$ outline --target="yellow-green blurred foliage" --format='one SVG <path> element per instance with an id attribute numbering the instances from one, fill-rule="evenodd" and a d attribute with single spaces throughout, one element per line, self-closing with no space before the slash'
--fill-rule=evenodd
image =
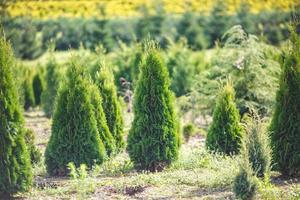
<path id="1" fill-rule="evenodd" d="M 110 17 L 129 17 L 139 15 L 141 7 L 146 7 L 149 9 L 150 13 L 155 11 L 159 5 L 163 5 L 166 12 L 173 13 L 182 13 L 187 10 L 196 11 L 198 12 L 209 13 L 212 8 L 217 1 L 215 0 L 97 0 L 56 0 L 52 1 L 48 0 L 29 0 L 23 1 L 17 0 L 16 2 L 11 4 L 8 9 L 10 14 L 13 16 L 21 16 L 28 15 L 37 18 L 75 17 L 101 17 L 105 16 Z M 299 0 L 247 0 L 247 2 L 250 6 L 252 12 L 256 13 L 262 10 L 278 9 L 283 10 L 288 10 L 300 4 Z M 224 0 L 228 6 L 228 13 L 232 13 L 235 12 L 243 0 Z"/>

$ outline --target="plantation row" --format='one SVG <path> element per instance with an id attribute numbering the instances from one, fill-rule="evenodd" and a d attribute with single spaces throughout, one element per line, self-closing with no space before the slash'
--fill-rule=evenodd
<path id="1" fill-rule="evenodd" d="M 130 18 L 111 18 L 105 15 L 101 18 L 97 17 L 84 18 L 80 17 L 68 18 L 64 17 L 44 19 L 31 18 L 27 15 L 18 17 L 3 14 L 1 18 L 7 37 L 11 41 L 16 57 L 23 59 L 35 59 L 42 55 L 47 49 L 50 41 L 54 42 L 57 50 L 79 49 L 81 46 L 93 50 L 100 43 L 110 52 L 118 50 L 120 42 L 130 45 L 136 42 L 140 42 L 149 37 L 153 38 L 160 43 L 161 48 L 165 49 L 172 41 L 177 42 L 186 37 L 189 47 L 195 50 L 200 50 L 214 47 L 216 40 L 220 39 L 223 33 L 235 24 L 241 24 L 247 32 L 258 36 L 265 41 L 271 44 L 278 45 L 284 40 L 288 39 L 288 26 L 289 18 L 293 12 L 298 13 L 300 7 L 295 5 L 294 10 L 274 9 L 263 10 L 260 12 L 252 12 L 251 9 L 255 4 L 248 1 L 241 3 L 236 0 L 238 7 L 237 12 L 233 14 L 228 12 L 230 5 L 225 1 L 217 1 L 208 14 L 188 10 L 182 15 L 178 16 L 165 12 L 164 6 L 158 6 L 154 14 L 146 8 L 141 9 L 139 16 Z M 34 2 L 34 4 L 40 4 L 44 5 L 46 2 Z M 267 5 L 265 1 L 258 5 Z M 76 4 L 70 0 L 69 4 Z M 65 5 L 60 2 L 54 4 Z M 32 13 L 32 9 L 27 9 Z"/>
<path id="2" fill-rule="evenodd" d="M 35 102 L 40 102 L 49 117 L 53 117 L 50 141 L 47 146 L 45 154 L 45 162 L 49 176 L 63 176 L 68 175 L 68 164 L 73 163 L 77 167 L 84 163 L 91 169 L 93 165 L 101 164 L 106 160 L 114 156 L 126 147 L 131 160 L 138 170 L 145 170 L 153 172 L 162 170 L 178 158 L 178 153 L 181 143 L 180 125 L 178 117 L 175 111 L 174 97 L 170 88 L 171 82 L 168 69 L 159 50 L 154 42 L 148 41 L 143 46 L 137 66 L 138 79 L 134 83 L 134 101 L 133 105 L 134 119 L 125 145 L 123 119 L 114 79 L 111 69 L 103 59 L 90 69 L 85 66 L 85 60 L 78 56 L 73 56 L 67 65 L 66 80 L 59 83 L 59 76 L 56 61 L 51 59 L 46 68 L 46 84 L 44 92 L 36 92 Z M 234 189 L 236 196 L 243 199 L 247 199 L 253 196 L 256 190 L 259 179 L 267 179 L 270 175 L 271 165 L 282 174 L 292 176 L 299 174 L 300 166 L 299 152 L 300 112 L 300 39 L 296 32 L 292 29 L 289 48 L 282 56 L 282 71 L 276 99 L 276 104 L 270 127 L 266 131 L 260 118 L 265 113 L 257 113 L 254 107 L 250 105 L 244 113 L 241 121 L 240 110 L 236 105 L 235 92 L 236 84 L 227 79 L 219 90 L 213 114 L 213 120 L 207 133 L 206 148 L 213 152 L 219 152 L 225 155 L 242 154 L 244 159 L 241 164 L 240 171 L 235 180 Z M 14 57 L 10 46 L 5 38 L 1 38 L 0 43 L 0 114 L 1 142 L 0 161 L 0 193 L 4 195 L 10 195 L 18 191 L 25 191 L 32 185 L 32 173 L 31 164 L 41 156 L 34 146 L 32 133 L 24 129 L 23 115 L 20 108 L 19 97 L 17 90 L 17 82 L 13 75 Z M 252 42 L 250 36 L 235 33 L 241 33 L 239 26 L 231 28 L 227 34 L 231 45 L 247 45 Z M 42 85 L 42 81 L 37 74 L 34 85 Z M 245 64 L 253 57 L 245 57 Z M 37 87 L 35 91 L 40 91 L 41 87 Z"/>

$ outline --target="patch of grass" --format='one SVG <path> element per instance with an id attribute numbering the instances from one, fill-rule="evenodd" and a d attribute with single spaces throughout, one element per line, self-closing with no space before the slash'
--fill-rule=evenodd
<path id="1" fill-rule="evenodd" d="M 53 187 L 53 184 L 42 189 L 35 187 L 27 196 L 33 199 L 40 195 L 45 197 L 49 196 L 63 198 L 72 196 L 76 198 L 88 198 L 96 192 L 97 188 L 109 188 L 118 195 L 124 195 L 128 196 L 137 195 L 151 188 L 153 195 L 158 192 L 162 194 L 166 189 L 171 196 L 172 192 L 188 195 L 190 189 L 196 190 L 200 188 L 207 190 L 230 190 L 234 175 L 238 170 L 238 157 L 230 157 L 217 154 L 211 154 L 204 149 L 198 149 L 183 145 L 180 151 L 179 159 L 168 168 L 162 172 L 150 173 L 146 171 L 142 172 L 136 172 L 127 154 L 124 152 L 107 161 L 100 166 L 94 166 L 92 170 L 88 171 L 81 167 L 78 169 L 72 167 L 71 174 L 71 179 L 64 179 L 63 183 Z M 45 176 L 46 171 L 42 164 L 35 169 L 35 176 Z"/>
<path id="2" fill-rule="evenodd" d="M 44 163 L 44 157 L 42 157 L 41 161 L 33 165 L 33 175 L 34 177 L 41 176 L 45 177 L 47 174 L 46 167 Z"/>
<path id="3" fill-rule="evenodd" d="M 151 173 L 145 172 L 137 173 L 133 170 L 128 170 L 131 172 L 131 176 L 127 176 L 117 179 L 119 180 L 108 184 L 114 187 L 119 191 L 124 191 L 125 188 L 129 186 L 133 187 L 142 186 L 142 187 L 149 186 L 159 187 L 172 185 L 174 187 L 182 185 L 191 186 L 195 186 L 203 188 L 220 188 L 224 187 L 229 188 L 233 180 L 233 175 L 238 171 L 238 157 L 230 157 L 217 154 L 211 154 L 203 149 L 194 149 L 187 146 L 183 146 L 180 152 L 179 160 L 177 161 L 164 171 L 156 173 Z M 125 167 L 121 165 L 121 170 L 117 168 L 113 171 L 122 171 Z"/>
<path id="4" fill-rule="evenodd" d="M 103 177 L 106 176 L 121 176 L 134 170 L 133 168 L 133 164 L 130 160 L 128 154 L 124 152 L 122 152 L 115 157 L 103 163 L 102 165 L 98 166 L 94 166 L 92 174 L 95 176 Z"/>
<path id="5" fill-rule="evenodd" d="M 212 154 L 203 148 L 193 146 L 187 143 L 182 145 L 179 154 L 179 159 L 163 171 L 158 173 L 141 172 L 137 172 L 134 168 L 126 152 L 122 152 L 116 156 L 108 160 L 99 166 L 95 166 L 90 170 L 83 171 L 81 178 L 55 177 L 48 177 L 43 160 L 33 167 L 34 181 L 34 186 L 29 192 L 16 195 L 18 197 L 36 200 L 45 199 L 126 199 L 130 198 L 153 199 L 176 199 L 185 198 L 190 199 L 194 198 L 209 199 L 233 199 L 232 186 L 233 178 L 238 172 L 238 165 L 241 158 L 238 156 L 231 157 L 220 154 Z M 295 200 L 300 198 L 300 186 L 297 180 L 293 180 L 285 183 L 278 177 L 280 174 L 272 172 L 272 178 L 277 177 L 274 182 L 276 186 L 267 181 L 260 181 L 257 197 L 260 199 L 273 200 Z M 36 138 L 45 137 L 44 134 L 39 133 Z M 81 173 L 80 170 L 76 169 L 77 175 Z M 37 116 L 38 120 L 41 117 Z"/>

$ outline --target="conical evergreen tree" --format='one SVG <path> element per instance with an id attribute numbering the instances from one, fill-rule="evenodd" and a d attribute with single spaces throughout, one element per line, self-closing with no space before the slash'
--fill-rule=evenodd
<path id="1" fill-rule="evenodd" d="M 123 137 L 123 131 L 124 125 L 121 110 L 121 108 L 118 100 L 116 88 L 114 84 L 114 80 L 113 75 L 106 66 L 102 63 L 96 76 L 96 80 L 95 81 L 97 86 L 98 86 L 102 99 L 102 105 L 105 115 L 109 129 L 116 143 L 116 145 L 117 151 L 121 150 L 125 145 Z"/>
<path id="2" fill-rule="evenodd" d="M 111 133 L 107 124 L 106 118 L 102 106 L 102 100 L 98 89 L 96 85 L 92 85 L 90 86 L 91 96 L 91 100 L 94 110 L 95 116 L 96 118 L 98 131 L 101 139 L 104 145 L 108 156 L 111 156 L 114 152 L 116 150 L 116 146 L 114 138 Z"/>
<path id="3" fill-rule="evenodd" d="M 34 95 L 35 101 L 35 105 L 37 106 L 41 104 L 41 96 L 44 90 L 45 85 L 42 74 L 40 73 L 42 72 L 37 72 L 33 78 L 32 84 Z"/>
<path id="4" fill-rule="evenodd" d="M 296 32 L 292 31 L 291 35 L 290 46 L 291 47 L 287 53 L 283 57 L 282 66 L 283 70 L 281 76 L 279 89 L 277 93 L 276 100 L 275 110 L 271 124 L 270 131 L 271 129 L 271 143 L 273 150 L 273 160 L 276 168 L 286 175 L 299 175 L 300 171 L 300 125 L 300 39 Z"/>
<path id="5" fill-rule="evenodd" d="M 173 161 L 177 159 L 180 142 L 178 121 L 177 121 L 174 109 L 173 100 L 173 96 L 169 88 L 170 83 L 167 69 L 162 60 L 162 59 L 157 50 L 150 49 L 145 62 L 140 69 L 140 73 L 135 92 L 134 101 L 134 120 L 128 136 L 128 144 L 127 149 L 130 157 L 137 168 L 153 171 L 161 170 Z"/>
<path id="6" fill-rule="evenodd" d="M 248 158 L 243 157 L 243 161 L 240 165 L 240 169 L 234 180 L 233 186 L 233 190 L 236 198 L 238 199 L 245 200 L 250 200 L 254 199 L 258 188 L 258 182 L 256 177 L 255 176 L 248 159 Z"/>
<path id="7" fill-rule="evenodd" d="M 42 94 L 42 106 L 45 113 L 47 117 L 51 117 L 53 113 L 54 109 L 54 104 L 58 89 L 59 89 L 60 75 L 59 71 L 58 70 L 58 65 L 55 59 L 51 57 L 46 66 L 45 83 L 45 90 Z"/>
<path id="8" fill-rule="evenodd" d="M 28 73 L 23 83 L 23 87 L 24 101 L 24 109 L 27 110 L 31 107 L 34 107 L 35 105 L 35 99 L 34 92 L 33 90 L 31 77 L 30 72 L 26 72 Z"/>
<path id="9" fill-rule="evenodd" d="M 24 132 L 25 132 L 23 119 L 18 100 L 16 87 L 12 77 L 13 57 L 11 48 L 4 38 L 0 38 L 0 196 L 5 195 L 9 195 L 19 191 L 24 191 L 30 187 L 32 180 L 30 157 L 24 140 Z"/>
<path id="10" fill-rule="evenodd" d="M 242 151 L 243 157 L 248 157 L 250 165 L 253 171 L 257 177 L 266 177 L 269 175 L 272 155 L 268 136 L 265 127 L 260 118 L 258 114 L 255 110 L 251 110 L 251 115 L 246 116 L 244 120 L 245 124 L 246 135 L 243 139 L 243 146 Z"/>
<path id="11" fill-rule="evenodd" d="M 240 149 L 241 141 L 243 133 L 243 129 L 240 123 L 240 117 L 238 109 L 236 108 L 234 90 L 230 83 L 228 83 L 222 88 L 221 88 L 213 115 L 213 121 L 208 131 L 206 142 L 207 148 L 213 151 L 221 152 L 227 154 L 238 153 Z"/>
<path id="12" fill-rule="evenodd" d="M 67 72 L 68 78 L 67 82 L 63 85 L 59 91 L 56 101 L 55 111 L 52 124 L 52 134 L 45 153 L 45 161 L 49 175 L 65 175 L 66 173 L 68 163 L 73 162 L 78 167 L 82 164 L 86 164 L 89 168 L 94 164 L 101 164 L 105 158 L 105 148 L 99 136 L 96 117 L 94 112 L 94 108 L 92 104 L 90 87 L 89 86 L 90 83 L 84 78 L 84 72 L 83 67 L 79 65 L 77 60 L 73 59 Z"/>

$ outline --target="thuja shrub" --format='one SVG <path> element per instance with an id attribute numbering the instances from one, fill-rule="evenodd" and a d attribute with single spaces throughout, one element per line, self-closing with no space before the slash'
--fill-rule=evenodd
<path id="1" fill-rule="evenodd" d="M 93 110 L 95 114 L 95 117 L 97 122 L 97 126 L 100 138 L 102 141 L 104 145 L 108 156 L 111 156 L 116 150 L 116 146 L 114 138 L 111 133 L 107 124 L 106 118 L 102 106 L 102 99 L 101 97 L 98 89 L 97 86 L 96 86 L 92 84 L 90 89 L 91 95 L 91 102 L 93 106 Z"/>
<path id="2" fill-rule="evenodd" d="M 51 117 L 53 113 L 54 109 L 54 104 L 58 89 L 59 89 L 60 75 L 59 71 L 58 70 L 58 66 L 59 66 L 54 58 L 50 58 L 46 66 L 45 83 L 45 90 L 43 91 L 41 99 L 42 103 L 42 107 L 47 117 Z"/>
<path id="3" fill-rule="evenodd" d="M 275 108 L 270 128 L 271 134 L 271 143 L 273 151 L 273 160 L 276 168 L 285 175 L 298 175 L 300 172 L 300 150 L 299 146 L 300 142 L 300 75 L 300 39 L 296 32 L 292 30 L 289 49 L 283 56 L 282 63 L 282 73 L 280 78 L 279 89 L 277 92 Z"/>
<path id="4" fill-rule="evenodd" d="M 145 63 L 141 66 L 139 78 L 136 86 L 134 100 L 134 119 L 128 137 L 128 144 L 127 149 L 131 159 L 137 168 L 152 171 L 159 171 L 178 158 L 178 150 L 180 145 L 179 126 L 174 109 L 173 100 L 173 95 L 169 89 L 170 83 L 167 69 L 158 51 L 154 49 L 149 49 L 146 58 Z"/>
<path id="5" fill-rule="evenodd" d="M 249 200 L 254 199 L 256 193 L 258 188 L 258 181 L 254 174 L 247 158 L 246 157 L 240 165 L 240 169 L 234 180 L 233 186 L 233 190 L 235 195 L 237 199 L 245 200 Z"/>
<path id="6" fill-rule="evenodd" d="M 35 137 L 34 133 L 31 129 L 27 129 L 25 132 L 25 137 L 24 135 L 26 146 L 27 144 L 28 151 L 30 155 L 31 164 L 36 164 L 40 162 L 41 160 L 41 155 L 42 155 L 40 151 L 35 145 Z"/>
<path id="7" fill-rule="evenodd" d="M 243 151 L 247 151 L 242 154 L 247 155 L 251 167 L 256 176 L 261 178 L 269 176 L 272 156 L 271 149 L 269 142 L 269 140 L 265 126 L 260 119 L 258 114 L 254 111 L 251 115 L 247 116 L 245 120 L 245 126 L 246 134 L 244 140 Z"/>
<path id="8" fill-rule="evenodd" d="M 27 76 L 24 81 L 23 83 L 23 87 L 24 103 L 24 109 L 27 110 L 31 107 L 34 107 L 35 106 L 35 102 L 34 91 L 33 91 L 31 75 L 27 75 Z"/>
<path id="9" fill-rule="evenodd" d="M 97 126 L 97 122 L 91 98 L 90 82 L 85 79 L 83 67 L 79 63 L 78 58 L 73 58 L 68 69 L 67 76 L 67 81 L 63 84 L 58 93 L 56 100 L 57 101 L 53 118 L 50 141 L 47 146 L 45 154 L 45 162 L 49 175 L 66 175 L 67 171 L 67 164 L 73 162 L 78 167 L 82 164 L 86 164 L 89 168 L 94 164 L 101 164 L 104 160 L 106 156 L 104 145 L 100 138 Z"/>
<path id="10" fill-rule="evenodd" d="M 117 151 L 119 151 L 124 148 L 125 145 L 123 137 L 124 127 L 124 123 L 123 121 L 121 108 L 120 104 L 118 100 L 116 87 L 114 84 L 114 79 L 113 75 L 110 70 L 106 67 L 104 63 L 102 63 L 97 73 L 95 82 L 100 92 L 102 99 L 102 105 L 110 132 L 114 138 L 116 145 Z"/>
<path id="11" fill-rule="evenodd" d="M 19 191 L 23 191 L 28 189 L 32 182 L 32 176 L 30 159 L 24 139 L 24 122 L 19 103 L 15 84 L 12 73 L 12 68 L 14 67 L 13 54 L 10 46 L 5 39 L 1 37 L 0 40 L 0 150 L 0 196 L 8 196 Z"/>
<path id="12" fill-rule="evenodd" d="M 215 109 L 213 115 L 213 120 L 208 132 L 206 140 L 206 146 L 209 150 L 213 151 L 220 152 L 227 154 L 234 154 L 239 152 L 241 145 L 241 141 L 243 134 L 243 128 L 240 123 L 240 117 L 238 109 L 236 107 L 234 90 L 230 82 L 227 82 L 220 90 L 218 96 Z"/>
<path id="13" fill-rule="evenodd" d="M 191 123 L 188 124 L 183 127 L 183 135 L 185 139 L 186 142 L 188 142 L 190 138 L 194 135 L 195 131 L 195 126 Z"/>
<path id="14" fill-rule="evenodd" d="M 45 88 L 45 85 L 42 73 L 39 71 L 37 72 L 36 73 L 33 78 L 32 84 L 34 95 L 35 101 L 35 105 L 38 106 L 41 104 L 41 96 Z"/>

